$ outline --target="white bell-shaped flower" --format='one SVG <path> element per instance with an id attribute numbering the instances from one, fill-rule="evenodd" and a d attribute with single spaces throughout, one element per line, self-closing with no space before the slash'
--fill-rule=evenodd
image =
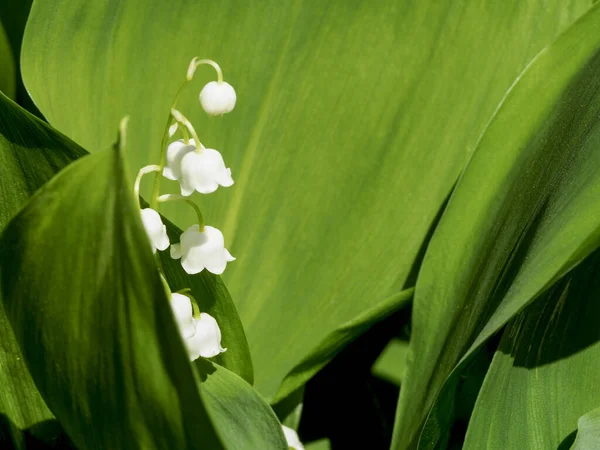
<path id="1" fill-rule="evenodd" d="M 169 246 L 170 242 L 166 231 L 166 227 L 162 222 L 161 218 L 157 211 L 151 208 L 146 208 L 141 210 L 141 219 L 149 239 L 153 254 L 158 250 L 166 250 Z"/>
<path id="2" fill-rule="evenodd" d="M 294 450 L 304 450 L 304 447 L 300 440 L 296 431 L 295 430 L 284 425 L 282 425 L 283 432 L 289 447 Z"/>
<path id="3" fill-rule="evenodd" d="M 215 319 L 207 313 L 201 313 L 199 319 L 194 319 L 195 327 L 195 334 L 191 337 L 184 340 L 191 361 L 195 360 L 199 357 L 210 358 L 226 351 L 228 349 L 221 347 L 221 331 Z"/>
<path id="4" fill-rule="evenodd" d="M 166 161 L 166 165 L 163 171 L 163 176 L 172 180 L 179 180 L 181 177 L 181 162 L 183 157 L 187 154 L 196 150 L 195 146 L 191 141 L 189 144 L 185 144 L 183 139 L 181 139 L 171 143 L 167 148 Z"/>
<path id="5" fill-rule="evenodd" d="M 224 271 L 228 262 L 234 261 L 235 259 L 224 246 L 224 238 L 222 233 L 216 228 L 209 226 L 205 226 L 203 232 L 199 232 L 199 225 L 193 225 L 180 235 L 180 243 L 171 245 L 171 257 L 175 259 L 181 258 L 182 266 L 188 274 L 195 274 L 200 272 L 206 268 L 210 272 L 216 274 L 222 274 Z"/>
<path id="6" fill-rule="evenodd" d="M 232 186 L 234 182 L 231 176 L 231 170 L 225 167 L 225 164 L 221 155 L 217 150 L 205 148 L 199 152 L 195 151 L 187 151 L 183 156 L 180 163 L 181 171 L 180 183 L 181 187 L 181 194 L 185 196 L 191 195 L 195 190 L 203 194 L 208 194 L 216 191 L 219 186 L 227 187 Z"/>
<path id="7" fill-rule="evenodd" d="M 226 82 L 222 81 L 223 82 L 212 81 L 205 85 L 199 95 L 200 103 L 207 114 L 212 115 L 220 115 L 228 113 L 234 109 L 236 102 L 236 94 L 234 88 Z"/>
<path id="8" fill-rule="evenodd" d="M 171 307 L 173 312 L 183 340 L 193 337 L 196 332 L 196 327 L 195 320 L 193 317 L 193 310 L 190 298 L 182 294 L 176 293 L 171 293 Z"/>

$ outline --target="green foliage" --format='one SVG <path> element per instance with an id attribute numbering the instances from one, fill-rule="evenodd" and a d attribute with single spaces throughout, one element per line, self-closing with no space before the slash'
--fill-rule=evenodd
<path id="1" fill-rule="evenodd" d="M 578 422 L 578 430 L 576 439 L 571 448 L 571 450 L 593 450 L 598 448 L 598 442 L 600 442 L 600 407 L 594 410 L 589 412 L 581 417 Z"/>
<path id="2" fill-rule="evenodd" d="M 23 45 L 23 73 L 26 85 L 50 123 L 87 148 L 100 148 L 112 139 L 111 129 L 123 114 L 131 114 L 129 165 L 133 169 L 155 161 L 167 111 L 191 57 L 205 55 L 218 61 L 238 93 L 237 109 L 223 118 L 208 120 L 198 105 L 197 95 L 203 82 L 215 77 L 206 71 L 181 100 L 181 109 L 197 126 L 206 145 L 222 151 L 237 183 L 228 191 L 201 198 L 210 225 L 220 227 L 236 260 L 223 276 L 243 321 L 254 362 L 257 389 L 272 399 L 284 378 L 325 341 L 328 335 L 405 288 L 412 267 L 427 232 L 482 131 L 510 84 L 536 53 L 589 6 L 589 1 L 442 2 L 349 2 L 344 0 L 276 1 L 259 3 L 186 1 L 180 3 L 136 1 L 37 0 L 33 6 Z M 192 223 L 193 217 L 165 207 L 166 215 L 183 228 Z"/>
<path id="3" fill-rule="evenodd" d="M 446 379 L 455 366 L 531 301 L 582 260 L 600 244 L 597 210 L 600 206 L 600 153 L 596 151 L 600 138 L 600 79 L 596 76 L 600 67 L 600 37 L 593 31 L 600 27 L 600 8 L 595 7 L 535 59 L 509 92 L 483 135 L 456 188 L 428 249 L 419 277 L 415 293 L 411 347 L 413 360 L 403 384 L 399 406 L 394 448 L 409 448 L 416 444 L 422 426 Z M 437 400 L 441 405 L 431 413 L 419 448 L 436 448 L 443 445 L 454 412 L 448 402 L 457 376 L 447 382 L 447 389 Z"/>
<path id="4" fill-rule="evenodd" d="M 0 205 L 0 231 L 6 225 L 38 187 L 45 183 L 59 170 L 75 159 L 85 154 L 85 151 L 52 129 L 46 124 L 22 110 L 0 93 Z M 32 381 L 1 303 L 0 306 L 0 384 L 3 388 L 0 392 L 0 412 L 9 426 L 0 432 L 0 440 L 7 442 L 11 440 L 16 449 L 25 446 L 25 436 L 22 431 L 29 428 L 29 433 L 41 440 L 55 439 L 57 431 L 52 429 L 48 430 L 38 425 L 53 418 Z"/>
<path id="5" fill-rule="evenodd" d="M 8 38 L 0 21 L 0 90 L 9 97 L 14 98 L 16 93 L 16 74 L 13 56 L 8 39 Z"/>
<path id="6" fill-rule="evenodd" d="M 44 186 L 6 227 L 0 240 L 1 282 L 4 306 L 33 378 L 44 398 L 78 448 L 232 448 L 239 448 L 239 442 L 246 442 L 249 448 L 286 448 L 278 422 L 273 412 L 251 387 L 226 369 L 201 360 L 193 371 L 182 344 L 140 220 L 124 174 L 124 165 L 117 147 L 76 161 Z"/>
<path id="7" fill-rule="evenodd" d="M 598 387 L 598 375 L 600 371 L 600 328 L 596 325 L 600 312 L 600 252 L 598 250 L 509 323 L 505 331 L 481 391 L 470 423 L 464 449 L 471 450 L 526 448 L 557 449 L 568 439 L 577 426 L 578 418 L 600 404 L 600 391 Z"/>
<path id="8" fill-rule="evenodd" d="M 56 449 L 70 446 L 61 426 L 78 448 L 175 448 L 286 449 L 278 418 L 315 443 L 306 448 L 367 448 L 418 449 L 594 449 L 598 438 L 599 305 L 600 237 L 600 7 L 589 0 L 378 1 L 313 0 L 253 2 L 35 0 L 23 34 L 31 0 L 0 4 L 0 89 L 34 112 L 17 71 L 23 36 L 22 69 L 27 88 L 51 127 L 0 95 L 0 441 L 29 449 L 32 437 Z M 208 223 L 222 230 L 228 247 L 237 258 L 221 278 L 206 271 L 190 277 L 166 251 L 152 258 L 129 180 L 142 165 L 158 163 L 159 146 L 172 99 L 193 56 L 215 58 L 239 96 L 235 111 L 221 118 L 209 118 L 201 110 L 196 94 L 215 75 L 203 66 L 176 106 L 194 123 L 204 144 L 221 151 L 236 183 L 209 196 L 194 194 Z M 158 274 L 157 263 L 173 291 L 186 289 L 220 325 L 225 353 L 190 364 Z M 161 208 L 172 244 L 196 218 L 188 209 L 165 203 Z M 112 146 L 115 126 L 125 114 L 131 117 L 126 151 Z M 167 191 L 177 193 L 176 183 L 164 182 Z M 392 429 L 399 384 L 401 392 Z M 411 342 L 399 348 L 397 337 Z"/>

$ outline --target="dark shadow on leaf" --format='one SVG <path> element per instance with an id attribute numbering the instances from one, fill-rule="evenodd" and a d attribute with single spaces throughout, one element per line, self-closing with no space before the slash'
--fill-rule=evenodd
<path id="1" fill-rule="evenodd" d="M 577 430 L 574 430 L 574 431 L 564 438 L 562 442 L 559 445 L 556 450 L 569 450 L 572 446 L 576 438 L 577 434 Z"/>
<path id="2" fill-rule="evenodd" d="M 58 421 L 54 419 L 41 422 L 34 425 L 25 430 L 19 430 L 17 426 L 4 414 L 0 414 L 0 448 L 3 450 L 8 450 L 20 448 L 28 450 L 76 450 L 76 448 L 64 431 L 62 427 Z M 21 443 L 19 447 L 14 439 L 19 439 Z"/>
<path id="3" fill-rule="evenodd" d="M 568 357 L 600 341 L 600 328 L 597 321 L 600 316 L 600 279 L 600 250 L 596 250 L 582 263 L 558 282 L 513 320 L 507 330 L 507 336 L 500 345 L 500 351 L 513 357 L 515 366 L 530 368 L 537 367 Z"/>
<path id="4" fill-rule="evenodd" d="M 213 363 L 206 359 L 202 358 L 198 358 L 194 363 L 195 366 L 201 378 L 201 382 L 205 382 L 211 374 L 212 375 L 216 370 Z"/>

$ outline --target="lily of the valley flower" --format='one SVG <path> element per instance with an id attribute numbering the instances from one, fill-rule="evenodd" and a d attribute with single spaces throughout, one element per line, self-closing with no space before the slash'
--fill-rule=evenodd
<path id="1" fill-rule="evenodd" d="M 170 242 L 166 231 L 166 227 L 162 222 L 160 215 L 153 209 L 149 208 L 141 209 L 141 219 L 149 239 L 153 254 L 158 250 L 166 250 L 169 246 Z"/>
<path id="2" fill-rule="evenodd" d="M 168 179 L 179 180 L 182 195 L 187 196 L 191 195 L 195 190 L 203 194 L 208 194 L 216 191 L 219 186 L 228 187 L 234 184 L 231 174 L 231 170 L 225 167 L 224 161 L 220 153 L 216 150 L 207 148 L 203 148 L 198 151 L 194 143 L 185 144 L 183 140 L 179 140 L 170 144 L 167 150 L 167 164 L 163 171 L 163 175 Z"/>
<path id="3" fill-rule="evenodd" d="M 212 115 L 221 115 L 228 113 L 234 109 L 236 102 L 236 94 L 234 88 L 226 82 L 222 81 L 212 81 L 205 85 L 199 95 L 200 103 L 207 114 Z"/>
<path id="4" fill-rule="evenodd" d="M 182 294 L 174 293 L 171 296 L 171 306 L 181 335 L 191 361 L 198 359 L 201 356 L 205 358 L 211 358 L 227 350 L 221 346 L 221 331 L 215 319 L 207 313 L 200 313 L 198 320 L 193 317 L 193 310 L 190 298 Z"/>
<path id="5" fill-rule="evenodd" d="M 304 450 L 304 447 L 300 440 L 296 431 L 295 430 L 284 425 L 281 425 L 288 445 L 290 449 L 297 450 Z"/>
<path id="6" fill-rule="evenodd" d="M 228 349 L 221 347 L 221 331 L 215 319 L 207 313 L 201 313 L 199 319 L 194 319 L 195 329 L 195 334 L 191 337 L 184 340 L 187 349 L 191 360 L 193 361 L 199 357 L 210 358 L 226 351 Z"/>
<path id="7" fill-rule="evenodd" d="M 199 225 L 193 225 L 181 234 L 180 243 L 171 245 L 171 257 L 175 259 L 181 258 L 182 266 L 188 274 L 195 274 L 200 272 L 206 268 L 210 272 L 216 274 L 222 274 L 224 271 L 228 262 L 234 261 L 235 259 L 224 246 L 224 238 L 222 233 L 216 228 L 209 226 L 205 226 L 202 232 L 199 229 Z"/>

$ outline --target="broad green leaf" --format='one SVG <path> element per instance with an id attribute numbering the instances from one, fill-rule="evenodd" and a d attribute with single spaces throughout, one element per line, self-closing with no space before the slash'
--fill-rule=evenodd
<path id="1" fill-rule="evenodd" d="M 598 444 L 600 441 L 600 408 L 596 408 L 579 418 L 577 435 L 576 439 L 571 448 L 571 450 L 594 450 L 598 448 Z"/>
<path id="2" fill-rule="evenodd" d="M 365 312 L 355 319 L 344 324 L 327 336 L 319 346 L 312 350 L 309 357 L 299 362 L 297 366 L 286 376 L 272 403 L 280 401 L 302 386 L 337 354 L 356 338 L 364 333 L 375 324 L 383 319 L 402 306 L 407 304 L 412 299 L 413 289 L 409 289 L 401 292 Z"/>
<path id="3" fill-rule="evenodd" d="M 274 412 L 251 387 L 231 372 L 203 360 L 191 366 L 180 338 L 128 184 L 125 180 L 124 166 L 119 150 L 110 150 L 87 156 L 70 165 L 43 187 L 7 226 L 0 238 L 0 279 L 4 306 L 36 386 L 77 447 L 83 449 L 132 448 L 238 448 L 240 439 L 248 443 L 248 448 L 287 448 Z"/>
<path id="4" fill-rule="evenodd" d="M 0 21 L 0 90 L 6 95 L 11 98 L 14 98 L 16 94 L 16 72 L 14 59 L 6 33 Z"/>
<path id="5" fill-rule="evenodd" d="M 530 302 L 594 250 L 600 243 L 600 221 L 596 212 L 600 207 L 600 121 L 600 80 L 597 76 L 600 65 L 600 8 L 595 7 L 556 41 L 541 52 L 510 90 L 484 133 L 449 202 L 448 206 L 427 250 L 415 292 L 411 341 L 411 365 L 403 383 L 400 399 L 393 449 L 402 449 L 416 446 L 422 426 L 444 382 L 455 366 Z M 430 415 L 430 423 L 420 442 L 421 448 L 443 447 L 448 425 L 453 412 L 446 404 L 453 391 L 451 387 L 438 399 L 445 407 L 436 408 Z"/>
<path id="6" fill-rule="evenodd" d="M 0 231 L 4 227 L 33 193 L 59 170 L 75 159 L 83 155 L 85 151 L 52 129 L 46 124 L 24 111 L 0 93 Z M 6 434 L 0 437 L 5 442 L 12 438 L 13 447 L 21 449 L 25 444 L 22 430 L 29 429 L 34 435 L 38 434 L 36 430 L 42 431 L 44 436 L 39 435 L 39 439 L 54 438 L 54 431 L 46 428 L 31 428 L 53 418 L 35 386 L 23 359 L 14 335 L 5 315 L 3 307 L 0 302 L 0 387 L 0 414 L 4 415 L 10 426 L 10 436 Z"/>
<path id="7" fill-rule="evenodd" d="M 123 114 L 131 114 L 129 163 L 132 170 L 157 160 L 161 137 L 171 102 L 192 56 L 216 58 L 239 95 L 236 110 L 222 118 L 208 119 L 197 104 L 198 91 L 214 74 L 205 69 L 183 95 L 179 107 L 196 126 L 205 145 L 221 150 L 237 184 L 201 199 L 207 223 L 223 230 L 229 248 L 238 259 L 225 273 L 225 281 L 240 312 L 253 356 L 257 388 L 272 399 L 283 379 L 338 329 L 407 287 L 407 278 L 426 234 L 480 134 L 510 84 L 534 55 L 591 5 L 589 0 L 468 1 L 448 2 L 319 0 L 250 2 L 183 1 L 174 6 L 171 2 L 141 0 L 92 2 L 84 0 L 37 0 L 33 6 L 24 39 L 22 67 L 26 85 L 49 122 L 88 148 L 110 143 L 112 126 Z M 178 225 L 187 227 L 194 217 L 165 209 Z"/>
<path id="8" fill-rule="evenodd" d="M 469 426 L 464 450 L 509 449 L 516 448 L 557 450 L 573 434 L 580 416 L 600 405 L 600 391 L 598 385 L 600 370 L 600 328 L 597 321 L 600 316 L 600 253 L 598 250 L 510 322 L 507 326 L 481 390 Z"/>

